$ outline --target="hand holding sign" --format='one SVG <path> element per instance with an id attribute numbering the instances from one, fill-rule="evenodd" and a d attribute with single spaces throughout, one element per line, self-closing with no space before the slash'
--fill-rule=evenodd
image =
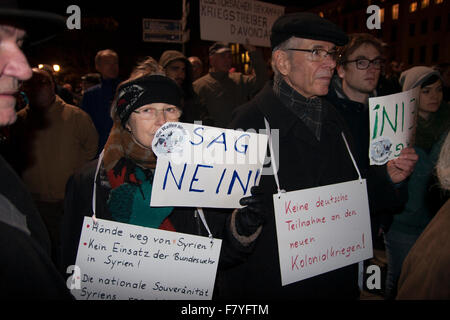
<path id="1" fill-rule="evenodd" d="M 418 156 L 413 148 L 406 148 L 401 151 L 399 158 L 388 161 L 387 166 L 387 171 L 393 183 L 399 183 L 406 179 L 406 178 L 410 176 L 414 169 L 415 165 L 418 160 Z"/>
<path id="2" fill-rule="evenodd" d="M 264 223 L 267 218 L 267 212 L 266 208 L 264 204 L 264 196 L 261 189 L 257 186 L 253 186 L 251 189 L 251 196 L 242 198 L 240 201 L 240 204 L 245 207 L 238 210 L 236 221 L 236 226 L 237 232 L 241 235 L 247 236 L 252 234 L 256 231 L 258 227 Z"/>

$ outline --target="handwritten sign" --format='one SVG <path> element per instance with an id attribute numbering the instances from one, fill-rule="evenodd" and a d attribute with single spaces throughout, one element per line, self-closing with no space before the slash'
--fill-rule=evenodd
<path id="1" fill-rule="evenodd" d="M 284 7 L 253 0 L 227 1 L 221 0 L 200 0 L 200 36 L 202 40 L 220 41 L 224 42 L 243 43 L 243 40 L 248 39 L 250 44 L 257 46 L 270 47 L 270 34 L 272 25 L 278 17 L 284 14 Z"/>
<path id="2" fill-rule="evenodd" d="M 381 97 L 369 98 L 370 136 L 370 141 L 369 156 L 371 165 L 382 165 L 390 160 L 398 157 L 403 148 L 411 146 L 414 142 L 417 112 L 416 113 L 419 94 L 419 87 L 414 89 L 396 94 Z"/>
<path id="3" fill-rule="evenodd" d="M 286 285 L 355 263 L 369 258 L 373 256 L 368 201 L 365 180 L 361 181 L 354 181 L 320 187 L 284 193 L 280 195 L 274 194 L 274 203 L 282 285 Z"/>
<path id="4" fill-rule="evenodd" d="M 153 150 L 157 156 L 157 163 L 152 187 L 151 206 L 181 206 L 204 207 L 239 208 L 239 199 L 250 194 L 250 190 L 253 185 L 257 185 L 259 181 L 267 147 L 267 135 L 248 131 L 240 131 L 176 122 L 169 122 L 162 126 L 156 133 L 152 145 Z"/>
<path id="5" fill-rule="evenodd" d="M 78 289 L 72 289 L 72 293 L 77 299 L 92 300 L 168 299 L 211 300 L 221 246 L 221 239 L 215 239 L 211 242 L 209 238 L 180 233 L 148 228 L 99 219 L 94 222 L 92 218 L 85 216 L 76 262 L 80 270 L 80 285 Z"/>

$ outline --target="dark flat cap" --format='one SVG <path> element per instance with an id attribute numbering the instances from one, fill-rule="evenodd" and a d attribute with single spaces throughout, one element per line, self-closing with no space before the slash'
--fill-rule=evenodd
<path id="1" fill-rule="evenodd" d="M 315 14 L 307 12 L 299 12 L 284 15 L 278 18 L 272 26 L 271 35 L 271 45 L 272 49 L 293 36 L 295 37 L 316 40 L 328 41 L 338 46 L 344 46 L 348 41 L 348 37 L 337 25 Z"/>
<path id="2" fill-rule="evenodd" d="M 0 0 L 0 23 L 16 26 L 24 29 L 27 33 L 27 37 L 30 41 L 30 45 L 34 45 L 50 39 L 55 36 L 58 32 L 62 32 L 66 27 L 66 18 L 60 15 L 43 11 L 38 11 L 24 8 L 24 0 L 20 4 L 15 0 Z"/>
<path id="3" fill-rule="evenodd" d="M 227 44 L 219 42 L 215 42 L 209 49 L 209 56 L 211 56 L 217 53 L 230 52 L 231 52 L 231 50 Z"/>

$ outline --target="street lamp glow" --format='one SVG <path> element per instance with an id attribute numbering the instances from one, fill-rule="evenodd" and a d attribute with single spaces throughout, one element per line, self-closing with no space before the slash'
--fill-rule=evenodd
<path id="1" fill-rule="evenodd" d="M 54 64 L 53 66 L 53 70 L 56 72 L 59 72 L 60 70 L 60 66 L 58 64 Z"/>

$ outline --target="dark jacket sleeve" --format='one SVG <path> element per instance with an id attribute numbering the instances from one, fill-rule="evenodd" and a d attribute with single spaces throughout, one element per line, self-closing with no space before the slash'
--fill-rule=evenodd
<path id="1" fill-rule="evenodd" d="M 0 299 L 16 299 L 25 300 L 29 299 L 50 300 L 69 300 L 73 299 L 63 279 L 42 247 L 33 239 L 21 231 L 4 223 L 0 222 L 0 250 L 2 253 L 2 258 L 0 262 L 0 272 L 1 282 Z"/>
<path id="2" fill-rule="evenodd" d="M 96 160 L 89 163 L 68 179 L 66 186 L 66 190 L 64 204 L 64 213 L 61 226 L 61 263 L 60 267 L 62 272 L 65 273 L 68 266 L 75 264 L 79 241 L 81 234 L 81 230 L 83 222 L 85 216 L 92 216 L 92 197 L 93 187 L 96 165 Z"/>

